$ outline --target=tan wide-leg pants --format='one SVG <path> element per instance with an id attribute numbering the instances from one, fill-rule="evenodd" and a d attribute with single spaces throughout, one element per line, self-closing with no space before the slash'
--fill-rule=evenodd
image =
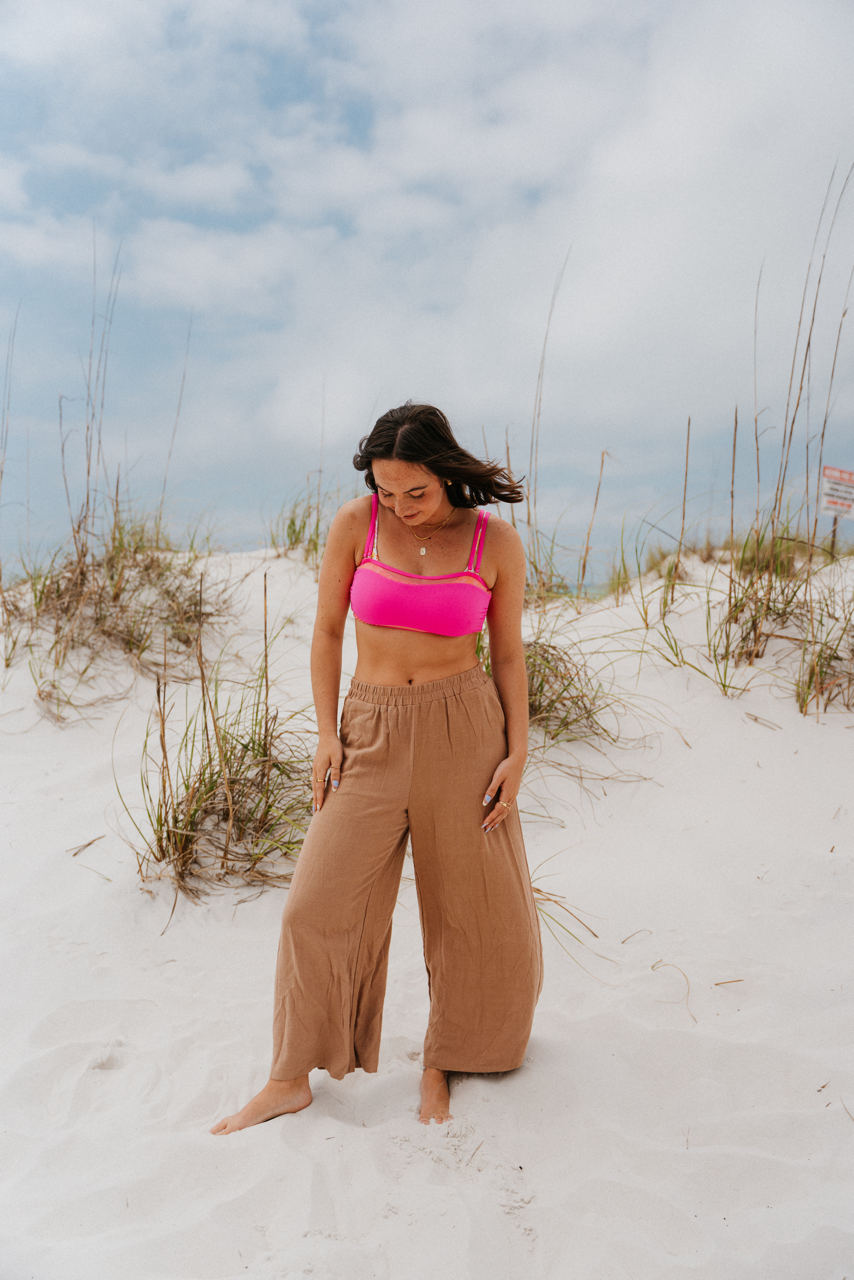
<path id="1" fill-rule="evenodd" d="M 354 681 L 344 704 L 341 729 L 344 762 L 339 790 L 327 789 L 322 809 L 313 817 L 286 900 L 277 964 L 272 1078 L 289 1079 L 322 1067 L 338 1080 L 357 1067 L 377 1071 L 391 926 L 408 835 L 411 842 L 430 993 L 430 1014 L 424 1049 L 424 1066 L 463 1072 L 500 1072 L 518 1067 L 523 1061 L 542 980 L 541 940 L 517 808 L 489 835 L 482 831 L 483 797 L 496 765 L 507 755 L 503 710 L 493 682 L 479 667 L 444 680 L 413 686 L 374 686 Z"/>

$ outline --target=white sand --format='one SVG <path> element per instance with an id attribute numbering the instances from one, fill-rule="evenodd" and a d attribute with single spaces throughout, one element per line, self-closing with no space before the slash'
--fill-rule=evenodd
<path id="1" fill-rule="evenodd" d="M 780 679 L 764 673 L 739 700 L 725 700 L 709 679 L 648 656 L 635 687 L 636 658 L 622 659 L 613 674 L 635 708 L 625 731 L 647 730 L 645 745 L 610 751 L 610 766 L 588 745 L 575 752 L 584 765 L 641 774 L 644 780 L 594 785 L 588 798 L 566 777 L 533 779 L 555 822 L 529 821 L 526 832 L 532 867 L 554 854 L 542 883 L 588 913 L 603 961 L 572 944 L 594 977 L 577 967 L 546 934 L 546 979 L 525 1067 L 510 1076 L 457 1078 L 450 1126 L 425 1130 L 415 1119 L 427 987 L 412 885 L 404 885 L 397 908 L 380 1072 L 336 1082 L 314 1072 L 315 1103 L 306 1111 L 227 1138 L 209 1137 L 208 1126 L 246 1101 L 267 1077 L 272 978 L 283 890 L 242 905 L 231 891 L 197 906 L 181 900 L 165 934 L 173 893 L 164 885 L 140 892 L 133 855 L 113 831 L 119 820 L 111 761 L 126 797 L 138 804 L 140 749 L 153 686 L 140 679 L 131 694 L 61 728 L 39 715 L 26 666 L 16 667 L 0 699 L 0 849 L 3 859 L 2 1280 L 160 1280 L 311 1277 L 315 1280 L 485 1280 L 550 1277 L 572 1280 L 850 1280 L 854 1275 L 854 1121 L 852 1021 L 853 715 L 803 719 Z M 271 607 L 298 614 L 277 647 L 282 701 L 307 702 L 307 644 L 314 592 L 311 576 L 286 561 L 270 562 Z M 236 557 L 239 569 L 255 568 L 232 647 L 248 658 L 258 649 L 261 557 Z M 628 604 L 585 617 L 577 630 L 595 652 L 601 635 L 637 625 L 637 611 Z M 702 614 L 687 601 L 677 635 L 700 642 Z M 66 850 L 104 833 L 106 837 L 73 859 Z"/>

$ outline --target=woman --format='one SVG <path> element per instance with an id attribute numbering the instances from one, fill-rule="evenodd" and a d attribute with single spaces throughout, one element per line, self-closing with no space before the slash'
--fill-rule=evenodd
<path id="1" fill-rule="evenodd" d="M 503 1072 L 522 1063 L 543 978 L 540 936 L 516 804 L 527 753 L 527 683 L 521 629 L 526 567 L 520 537 L 509 524 L 476 508 L 491 501 L 520 502 L 521 490 L 498 465 L 478 461 L 458 445 L 444 415 L 432 406 L 407 404 L 381 417 L 353 460 L 373 495 L 344 504 L 333 521 L 323 559 L 311 656 L 312 687 L 320 736 L 313 769 L 314 812 L 284 909 L 276 979 L 273 1068 L 267 1086 L 238 1113 L 220 1122 L 211 1132 L 226 1134 L 310 1105 L 309 1071 L 323 1067 L 337 1080 L 357 1067 L 376 1072 L 391 925 L 408 838 L 411 842 L 430 993 L 430 1015 L 424 1050 L 420 1118 L 423 1123 L 450 1119 L 448 1072 Z M 359 661 L 337 730 L 344 627 L 349 606 L 355 616 Z M 492 681 L 477 662 L 476 644 L 485 618 L 488 623 Z"/>

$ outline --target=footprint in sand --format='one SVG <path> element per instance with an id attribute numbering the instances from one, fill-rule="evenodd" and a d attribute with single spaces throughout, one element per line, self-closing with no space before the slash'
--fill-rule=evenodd
<path id="1" fill-rule="evenodd" d="M 144 1108 L 161 1081 L 162 1073 L 150 1055 L 139 1053 L 118 1036 L 108 1040 L 93 1040 L 68 1043 L 29 1058 L 7 1081 L 0 1094 L 4 1107 L 16 1121 L 40 1130 L 75 1125 L 94 1114 L 120 1111 L 125 1114 Z"/>
<path id="2" fill-rule="evenodd" d="M 479 1238 L 502 1238 L 507 1242 L 507 1220 L 512 1222 L 517 1241 L 531 1248 L 535 1239 L 535 1231 L 527 1213 L 534 1195 L 526 1186 L 524 1172 L 503 1153 L 492 1136 L 483 1137 L 483 1130 L 472 1121 L 460 1118 L 443 1126 L 413 1127 L 396 1124 L 389 1134 L 384 1154 L 387 1169 L 395 1179 L 402 1182 L 423 1180 L 428 1169 L 429 1181 L 453 1191 L 467 1208 L 469 1231 Z"/>

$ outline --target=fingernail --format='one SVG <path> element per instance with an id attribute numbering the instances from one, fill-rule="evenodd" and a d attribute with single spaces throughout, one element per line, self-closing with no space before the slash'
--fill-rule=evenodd
<path id="1" fill-rule="evenodd" d="M 491 795 L 487 794 L 484 799 L 483 804 L 484 806 L 488 804 L 492 798 Z"/>
<path id="2" fill-rule="evenodd" d="M 337 790 L 339 784 L 338 781 L 333 781 L 332 784 L 332 788 L 333 790 Z"/>

